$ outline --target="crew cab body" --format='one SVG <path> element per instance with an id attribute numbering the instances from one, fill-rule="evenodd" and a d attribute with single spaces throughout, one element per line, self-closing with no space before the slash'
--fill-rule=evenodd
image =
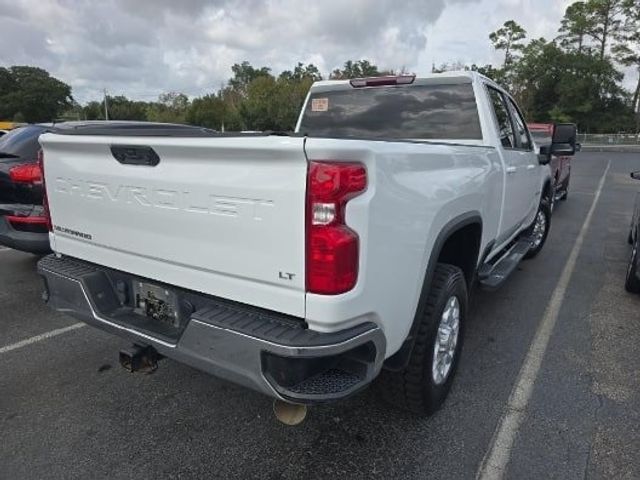
<path id="1" fill-rule="evenodd" d="M 294 135 L 225 135 L 188 127 L 110 123 L 64 125 L 41 137 L 54 255 L 41 260 L 39 270 L 45 279 L 48 302 L 55 308 L 173 358 L 280 399 L 298 403 L 316 403 L 344 397 L 369 384 L 382 369 L 403 369 L 411 354 L 437 263 L 443 262 L 460 268 L 469 287 L 477 280 L 495 288 L 514 268 L 503 260 L 520 261 L 531 242 L 523 233 L 533 224 L 542 200 L 551 193 L 550 169 L 535 151 L 524 121 L 511 97 L 493 82 L 477 73 L 461 72 L 414 78 L 316 82 L 309 92 Z"/>

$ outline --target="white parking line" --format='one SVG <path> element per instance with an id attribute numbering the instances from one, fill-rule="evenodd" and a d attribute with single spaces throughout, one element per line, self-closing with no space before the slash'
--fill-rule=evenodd
<path id="1" fill-rule="evenodd" d="M 5 346 L 0 348 L 0 355 L 26 346 L 51 338 L 80 328 L 87 325 L 84 323 L 77 323 L 66 327 L 54 330 L 29 338 L 10 345 Z"/>
<path id="2" fill-rule="evenodd" d="M 611 162 L 609 161 L 599 183 L 595 196 L 554 291 L 517 378 L 507 403 L 506 410 L 501 419 L 488 450 L 475 477 L 480 480 L 495 480 L 503 478 L 508 464 L 515 439 L 523 419 L 532 394 L 535 381 L 538 374 L 570 280 L 576 264 L 581 248 L 603 188 L 605 180 L 609 170 Z"/>

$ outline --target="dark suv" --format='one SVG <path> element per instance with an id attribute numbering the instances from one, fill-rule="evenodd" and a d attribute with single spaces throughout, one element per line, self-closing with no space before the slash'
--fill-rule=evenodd
<path id="1" fill-rule="evenodd" d="M 50 252 L 47 221 L 44 214 L 43 199 L 44 192 L 41 171 L 37 161 L 39 147 L 38 138 L 48 127 L 44 125 L 28 125 L 11 131 L 0 138 L 0 244 L 19 250 L 40 254 Z"/>

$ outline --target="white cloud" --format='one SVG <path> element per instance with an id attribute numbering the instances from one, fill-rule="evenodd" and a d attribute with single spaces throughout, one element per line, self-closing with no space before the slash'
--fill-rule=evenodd
<path id="1" fill-rule="evenodd" d="M 297 61 L 315 63 L 325 74 L 349 59 L 366 58 L 385 68 L 405 68 L 418 72 L 428 72 L 432 64 L 455 61 L 480 64 L 500 60 L 489 45 L 488 34 L 511 17 L 525 26 L 531 36 L 553 37 L 568 1 L 461 0 L 325 0 L 321 2 L 306 0 L 103 0 L 97 3 L 74 0 L 0 0 L 0 28 L 6 41 L 0 42 L 0 65 L 24 64 L 41 66 L 72 86 L 76 98 L 83 102 L 99 96 L 102 89 L 136 98 L 151 99 L 165 91 L 178 91 L 197 96 L 216 89 L 229 78 L 231 64 L 247 60 L 256 66 L 270 66 L 276 72 L 293 67 Z"/>
<path id="2" fill-rule="evenodd" d="M 420 58 L 423 63 L 439 65 L 448 62 L 476 63 L 481 65 L 489 63 L 500 64 L 503 59 L 501 53 L 494 51 L 489 40 L 489 33 L 498 29 L 506 21 L 512 19 L 524 27 L 528 38 L 544 37 L 549 41 L 557 36 L 557 30 L 566 8 L 573 0 L 483 0 L 470 4 L 455 4 L 446 9 L 441 17 L 429 30 L 429 43 Z"/>

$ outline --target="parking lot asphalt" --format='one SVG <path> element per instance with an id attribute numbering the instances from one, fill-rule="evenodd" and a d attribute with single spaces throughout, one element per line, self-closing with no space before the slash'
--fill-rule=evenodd
<path id="1" fill-rule="evenodd" d="M 147 478 L 474 478 L 494 438 L 520 370 L 593 201 L 596 189 L 609 162 L 611 166 L 568 284 L 557 320 L 506 465 L 506 478 L 640 478 L 640 298 L 625 292 L 623 284 L 629 248 L 626 242 L 634 198 L 640 186 L 627 175 L 640 167 L 639 154 L 582 152 L 573 162 L 569 200 L 557 204 L 548 241 L 539 257 L 523 263 L 506 285 L 496 292 L 479 292 L 474 296 L 460 368 L 451 393 L 443 409 L 429 419 L 418 418 L 390 408 L 375 396 L 375 386 L 345 401 L 311 408 L 307 420 L 299 427 L 287 427 L 274 420 L 270 399 L 166 359 L 153 375 L 128 374 L 118 366 L 117 353 L 127 342 L 89 327 L 73 329 L 48 338 L 39 336 L 77 323 L 48 309 L 41 300 L 41 283 L 35 272 L 36 256 L 0 250 L 0 478 L 94 479 Z M 34 343 L 18 343 L 36 337 Z"/>

